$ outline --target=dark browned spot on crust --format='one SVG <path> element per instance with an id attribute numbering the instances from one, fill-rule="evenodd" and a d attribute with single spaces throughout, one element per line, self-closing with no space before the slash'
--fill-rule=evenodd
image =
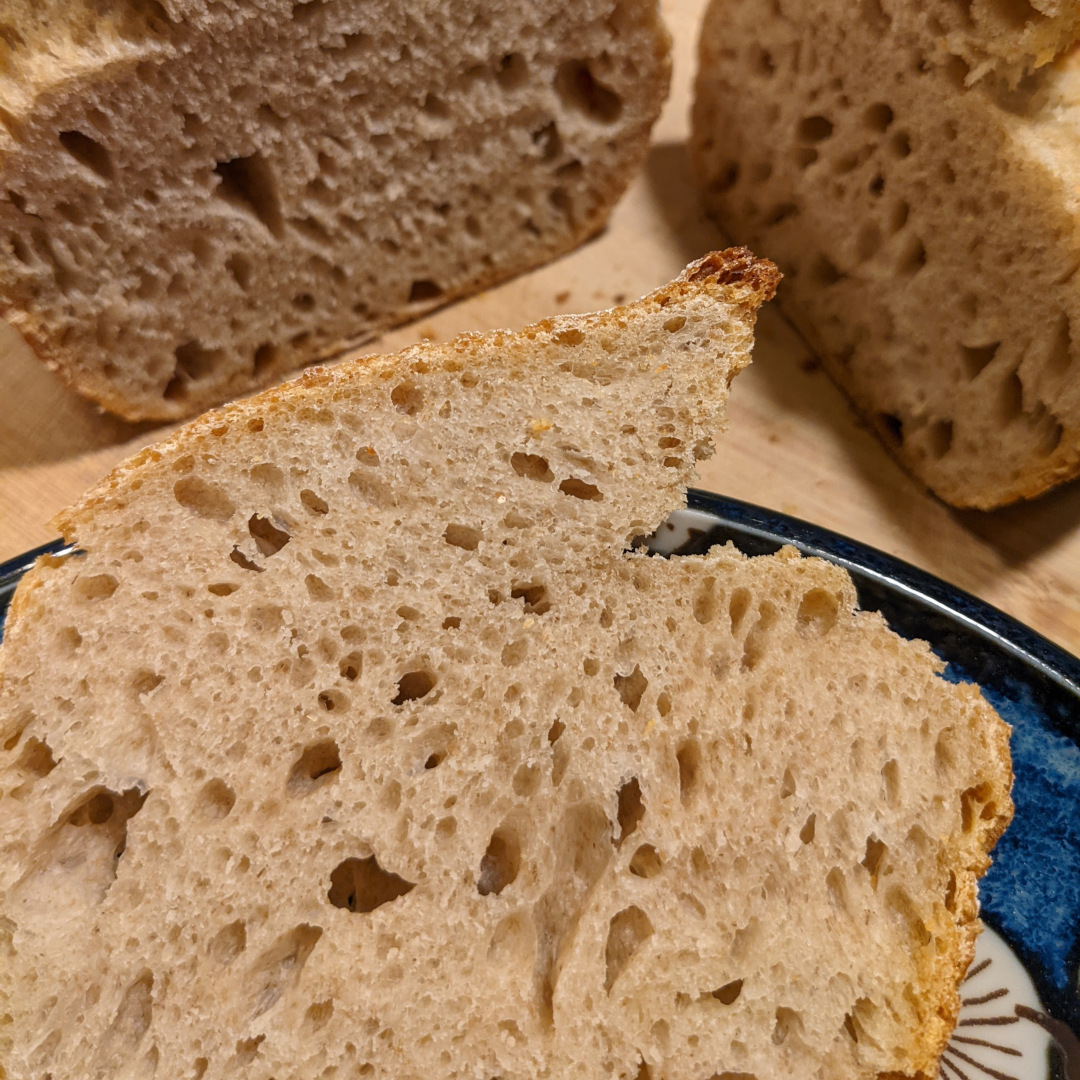
<path id="1" fill-rule="evenodd" d="M 747 247 L 733 247 L 720 252 L 713 252 L 702 258 L 694 268 L 688 271 L 685 280 L 691 283 L 701 282 L 711 277 L 720 285 L 734 285 L 744 283 L 762 293 L 763 301 L 772 300 L 782 275 L 771 261 L 757 258 Z"/>

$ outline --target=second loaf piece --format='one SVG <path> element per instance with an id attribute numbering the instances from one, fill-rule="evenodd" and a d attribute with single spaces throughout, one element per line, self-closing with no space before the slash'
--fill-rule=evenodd
<path id="1" fill-rule="evenodd" d="M 891 21 L 877 5 L 838 5 L 822 0 L 781 0 L 765 19 L 755 0 L 714 0 L 703 24 L 691 150 L 708 208 L 734 237 L 771 255 L 786 276 L 779 302 L 893 453 L 936 494 L 955 506 L 989 508 L 1034 495 L 1080 472 L 1080 204 L 1076 184 L 1080 155 L 1080 73 L 1075 55 L 1043 68 L 1016 90 L 990 76 L 968 87 L 969 68 L 960 55 L 941 54 L 939 40 L 911 32 L 910 20 Z"/>
<path id="2" fill-rule="evenodd" d="M 164 4 L 49 2 L 14 14 L 0 41 L 0 310 L 65 381 L 111 410 L 133 419 L 182 417 L 269 382 L 286 371 L 566 252 L 601 227 L 646 150 L 648 134 L 667 90 L 669 41 L 653 0 L 543 0 L 534 4 L 435 3 L 343 0 L 188 0 Z"/>

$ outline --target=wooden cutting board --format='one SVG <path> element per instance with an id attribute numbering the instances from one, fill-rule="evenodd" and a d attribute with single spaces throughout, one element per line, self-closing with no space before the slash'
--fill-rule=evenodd
<path id="1" fill-rule="evenodd" d="M 1080 654 L 1080 484 L 1074 482 L 1034 502 L 991 513 L 953 511 L 937 501 L 899 469 L 861 423 L 775 307 L 760 318 L 754 365 L 734 383 L 728 433 L 718 441 L 718 454 L 701 466 L 700 486 L 789 513 L 864 541 L 924 568 L 1002 608 L 1076 654 Z M 675 41 L 675 72 L 671 96 L 656 130 L 648 159 L 600 237 L 558 262 L 387 335 L 368 349 L 393 350 L 422 336 L 443 339 L 460 331 L 519 325 L 558 312 L 587 311 L 641 295 L 674 276 L 688 261 L 727 242 L 702 216 L 690 176 L 685 149 L 697 27 L 705 0 L 668 0 L 662 5 Z M 59 385 L 13 332 L 0 323 L 0 562 L 52 538 L 49 519 L 133 450 L 160 437 L 166 428 L 134 425 L 106 416 Z"/>

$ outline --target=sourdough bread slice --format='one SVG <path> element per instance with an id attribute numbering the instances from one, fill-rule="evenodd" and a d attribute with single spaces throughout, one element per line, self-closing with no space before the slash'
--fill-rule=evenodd
<path id="1" fill-rule="evenodd" d="M 750 560 L 731 549 L 670 561 L 626 548 L 674 509 L 721 416 L 728 381 L 747 360 L 755 308 L 776 286 L 773 268 L 733 251 L 692 266 L 678 282 L 629 307 L 344 365 L 207 416 L 120 469 L 62 520 L 84 555 L 40 562 L 20 588 L 0 655 L 0 917 L 4 946 L 0 1059 L 8 1077 L 492 1077 L 872 1077 L 888 1072 L 929 1076 L 957 1011 L 957 987 L 978 931 L 975 880 L 1010 812 L 1007 731 L 974 688 L 946 684 L 926 646 L 896 638 L 877 615 L 856 612 L 853 585 L 841 570 L 794 554 Z"/>
<path id="2" fill-rule="evenodd" d="M 37 0 L 16 5 L 0 40 L 0 311 L 67 382 L 109 409 L 133 419 L 181 417 L 276 379 L 292 369 L 566 252 L 600 228 L 639 162 L 667 89 L 670 43 L 653 0 L 542 0 L 535 4 L 430 3 L 345 0 L 174 0 L 162 6 L 150 0 Z"/>
<path id="3" fill-rule="evenodd" d="M 870 4 L 842 10 L 821 0 L 782 0 L 767 19 L 751 0 L 715 0 L 703 23 L 691 150 L 708 208 L 734 237 L 769 252 L 787 276 L 780 303 L 899 461 L 942 498 L 956 506 L 988 508 L 1036 495 L 1080 471 L 1080 258 L 1080 54 L 1042 69 L 1015 92 L 990 76 L 967 88 L 963 63 L 938 63 L 932 44 L 872 15 Z"/>

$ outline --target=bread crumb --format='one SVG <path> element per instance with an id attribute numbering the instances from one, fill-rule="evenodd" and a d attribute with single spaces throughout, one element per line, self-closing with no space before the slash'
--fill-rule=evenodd
<path id="1" fill-rule="evenodd" d="M 531 421 L 529 426 L 532 434 L 538 434 L 551 429 L 552 425 L 550 421 L 540 418 Z"/>

